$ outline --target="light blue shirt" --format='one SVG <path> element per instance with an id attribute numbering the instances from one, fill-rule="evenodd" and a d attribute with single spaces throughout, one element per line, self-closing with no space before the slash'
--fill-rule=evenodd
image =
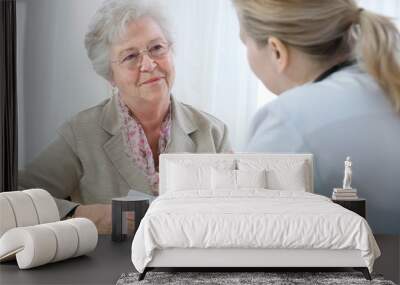
<path id="1" fill-rule="evenodd" d="M 353 163 L 352 187 L 358 189 L 359 196 L 367 199 L 367 219 L 374 233 L 383 233 L 400 234 L 400 114 L 395 111 L 393 105 L 373 78 L 359 69 L 358 65 L 352 65 L 332 74 L 322 81 L 315 83 L 308 83 L 285 92 L 276 99 L 259 110 L 252 122 L 246 151 L 255 152 L 314 153 L 315 171 L 315 192 L 330 197 L 334 187 L 341 188 L 344 174 L 344 162 L 347 156 L 351 156 Z"/>

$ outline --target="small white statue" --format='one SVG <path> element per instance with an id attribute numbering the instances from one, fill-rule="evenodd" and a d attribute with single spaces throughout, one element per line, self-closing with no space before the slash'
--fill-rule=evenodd
<path id="1" fill-rule="evenodd" d="M 343 189 L 352 189 L 351 185 L 352 179 L 352 162 L 349 156 L 346 159 L 346 161 L 344 163 L 345 166 L 343 184 Z"/>

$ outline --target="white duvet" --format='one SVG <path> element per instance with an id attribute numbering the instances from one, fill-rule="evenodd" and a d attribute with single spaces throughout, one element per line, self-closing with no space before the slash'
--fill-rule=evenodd
<path id="1" fill-rule="evenodd" d="M 222 191 L 214 192 L 184 191 L 167 193 L 154 200 L 142 221 L 134 238 L 132 246 L 132 261 L 136 269 L 141 273 L 152 258 L 155 249 L 175 248 L 271 248 L 278 249 L 282 248 L 297 249 L 359 249 L 371 273 L 374 261 L 381 254 L 366 220 L 354 213 L 339 206 L 326 197 L 305 192 L 252 189 L 241 190 L 239 191 Z"/>

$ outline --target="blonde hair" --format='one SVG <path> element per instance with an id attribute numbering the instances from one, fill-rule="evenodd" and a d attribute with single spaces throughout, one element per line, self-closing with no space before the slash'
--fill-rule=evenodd
<path id="1" fill-rule="evenodd" d="M 268 38 L 272 36 L 293 47 L 309 55 L 313 59 L 321 61 L 329 61 L 333 58 L 357 58 L 362 66 L 380 85 L 389 96 L 397 111 L 400 111 L 400 33 L 392 21 L 387 17 L 359 8 L 355 0 L 232 0 L 237 12 L 243 29 L 260 46 L 267 44 Z"/>

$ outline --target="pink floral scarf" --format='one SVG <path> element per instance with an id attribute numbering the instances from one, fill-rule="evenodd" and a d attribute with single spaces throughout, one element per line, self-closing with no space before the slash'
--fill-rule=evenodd
<path id="1" fill-rule="evenodd" d="M 152 152 L 144 131 L 140 123 L 131 113 L 126 105 L 122 100 L 120 95 L 118 93 L 118 107 L 120 115 L 122 119 L 122 130 L 125 146 L 125 151 L 132 160 L 141 170 L 150 183 L 152 192 L 154 195 L 158 195 L 159 178 L 158 169 L 158 165 L 156 166 L 154 161 Z M 170 139 L 171 131 L 171 106 L 168 112 L 162 123 L 158 145 L 158 155 L 164 152 Z"/>

